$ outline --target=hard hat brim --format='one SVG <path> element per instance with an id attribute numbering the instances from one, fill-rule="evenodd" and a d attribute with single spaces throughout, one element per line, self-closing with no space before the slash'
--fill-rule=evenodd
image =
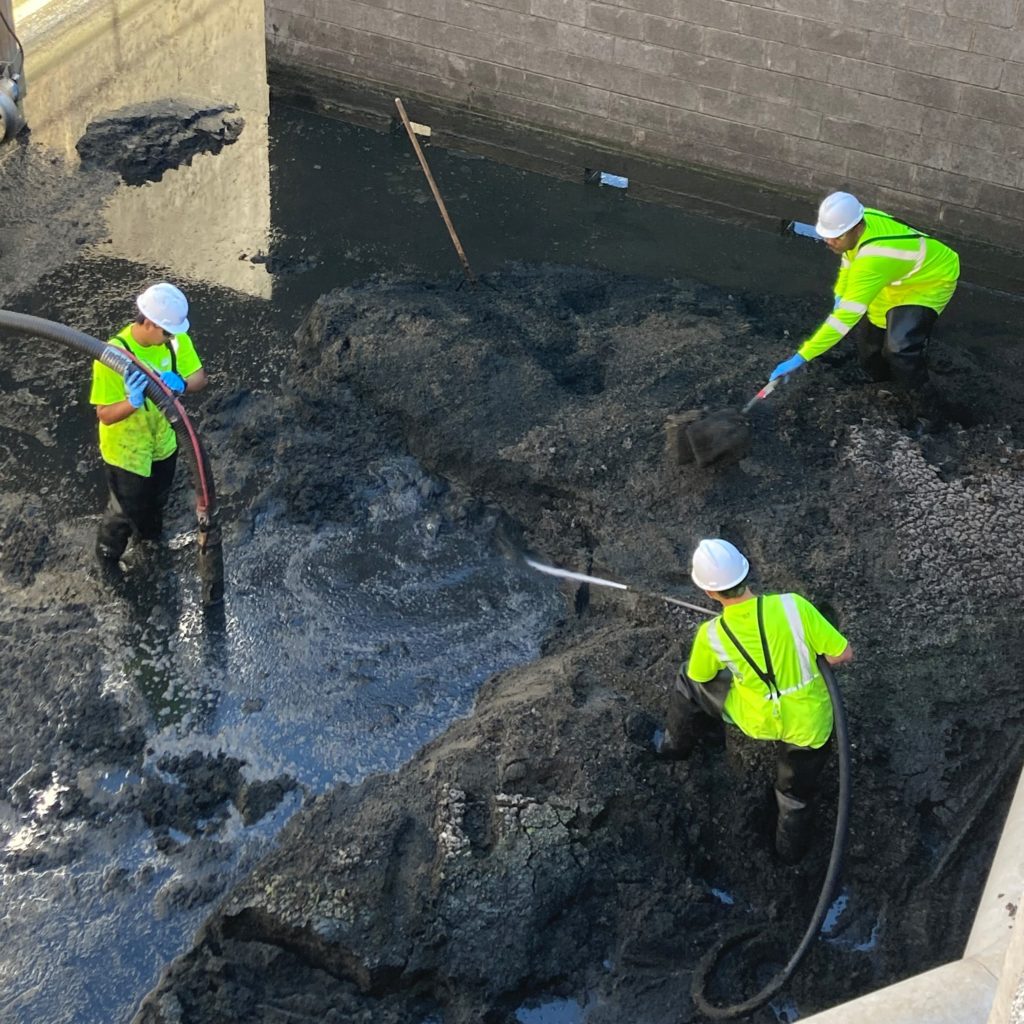
<path id="1" fill-rule="evenodd" d="M 154 320 L 152 321 L 164 330 L 174 335 L 185 334 L 189 329 L 189 321 L 187 318 L 176 324 L 170 324 Z"/>
<path id="2" fill-rule="evenodd" d="M 831 239 L 839 237 L 847 232 L 859 222 L 859 219 L 852 224 L 847 225 L 841 230 L 829 229 L 822 225 L 820 221 L 815 225 L 815 230 L 818 235 L 825 239 Z"/>
<path id="3" fill-rule="evenodd" d="M 695 574 L 691 574 L 691 578 L 696 585 L 701 589 L 706 591 L 721 592 L 732 588 L 739 585 L 749 576 L 749 566 L 740 576 L 730 582 L 712 585 L 705 581 L 700 580 Z"/>

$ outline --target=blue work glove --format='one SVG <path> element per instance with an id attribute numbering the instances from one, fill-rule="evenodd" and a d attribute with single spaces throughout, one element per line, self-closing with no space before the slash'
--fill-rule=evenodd
<path id="1" fill-rule="evenodd" d="M 166 371 L 160 374 L 161 380 L 175 395 L 180 395 L 186 392 L 186 382 L 179 374 L 173 371 Z"/>
<path id="2" fill-rule="evenodd" d="M 135 409 L 141 408 L 145 402 L 145 388 L 148 381 L 147 375 L 140 370 L 134 370 L 126 376 L 125 381 L 126 396 L 128 400 Z"/>
<path id="3" fill-rule="evenodd" d="M 834 302 L 833 310 L 838 309 L 840 304 L 842 301 L 842 295 L 835 295 Z"/>
<path id="4" fill-rule="evenodd" d="M 779 377 L 790 373 L 806 364 L 807 360 L 798 353 L 779 364 L 771 373 L 769 380 L 774 381 Z"/>

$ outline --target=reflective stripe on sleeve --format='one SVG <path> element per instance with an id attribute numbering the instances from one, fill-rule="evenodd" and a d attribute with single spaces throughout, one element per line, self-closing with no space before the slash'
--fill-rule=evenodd
<path id="1" fill-rule="evenodd" d="M 838 333 L 840 337 L 844 337 L 852 328 L 852 325 L 845 323 L 834 315 L 830 315 L 826 320 L 826 324 Z"/>
<path id="2" fill-rule="evenodd" d="M 812 662 L 803 624 L 793 594 L 784 594 L 780 597 L 797 652 L 801 672 L 802 686 L 812 679 L 815 673 L 812 667 Z"/>
<path id="3" fill-rule="evenodd" d="M 919 253 L 880 245 L 869 245 L 857 252 L 857 257 L 869 257 L 873 256 L 891 258 L 916 262 L 919 258 Z M 919 241 L 923 244 L 924 238 Z"/>
<path id="4" fill-rule="evenodd" d="M 862 315 L 868 310 L 866 304 L 844 299 L 840 301 L 837 308 Z"/>
<path id="5" fill-rule="evenodd" d="M 733 676 L 737 678 L 741 675 L 734 661 L 727 654 L 721 642 L 718 632 L 718 623 L 717 619 L 709 623 L 707 634 L 709 642 L 716 655 L 723 664 L 727 665 Z"/>

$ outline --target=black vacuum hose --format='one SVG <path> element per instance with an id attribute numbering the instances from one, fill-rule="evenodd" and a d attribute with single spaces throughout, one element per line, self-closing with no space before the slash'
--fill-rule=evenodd
<path id="1" fill-rule="evenodd" d="M 696 968 L 692 983 L 692 997 L 699 1011 L 708 1018 L 719 1020 L 734 1019 L 751 1013 L 769 1001 L 791 977 L 817 935 L 835 895 L 842 871 L 847 839 L 851 799 L 851 759 L 848 727 L 840 691 L 831 667 L 824 655 L 818 655 L 817 662 L 827 687 L 832 704 L 839 765 L 839 789 L 837 811 L 831 854 L 822 888 L 810 922 L 798 947 L 781 971 L 758 993 L 742 1003 L 725 1006 L 716 1006 L 710 1003 L 705 994 L 708 980 L 724 953 L 762 931 L 759 927 L 747 929 L 727 937 L 705 955 Z"/>
<path id="2" fill-rule="evenodd" d="M 61 324 L 30 315 L 0 309 L 0 328 L 31 336 L 41 337 L 78 350 L 123 376 L 135 369 L 142 370 L 148 378 L 145 393 L 159 408 L 175 431 L 180 448 L 187 458 L 196 494 L 196 511 L 198 531 L 198 565 L 202 588 L 202 602 L 204 606 L 218 605 L 223 599 L 223 562 L 220 530 L 216 518 L 216 499 L 213 479 L 207 455 L 182 405 L 149 367 L 139 362 L 127 350 L 106 343 Z"/>

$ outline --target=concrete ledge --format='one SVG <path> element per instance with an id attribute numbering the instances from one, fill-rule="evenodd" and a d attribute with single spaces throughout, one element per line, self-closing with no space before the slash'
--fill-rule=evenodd
<path id="1" fill-rule="evenodd" d="M 961 960 L 911 978 L 832 1009 L 804 1019 L 803 1024 L 866 1024 L 872 1022 L 893 1024 L 984 1024 L 993 1002 L 996 980 L 988 970 L 976 961 Z"/>
<path id="2" fill-rule="evenodd" d="M 745 225 L 755 224 L 774 232 L 786 221 L 811 219 L 821 195 L 796 188 L 787 189 L 742 175 L 674 161 L 656 160 L 627 147 L 617 148 L 583 135 L 547 129 L 406 89 L 354 78 L 335 71 L 296 66 L 293 61 L 275 57 L 272 46 L 267 63 L 272 96 L 277 100 L 387 132 L 397 125 L 393 98 L 400 94 L 412 119 L 432 127 L 431 144 L 487 156 L 498 161 L 572 181 L 582 181 L 586 167 L 628 176 L 630 196 Z M 987 286 L 1011 292 L 1024 291 L 1024 254 L 1018 237 L 1007 227 L 1007 248 L 980 242 L 966 230 L 959 231 L 915 217 L 913 221 L 955 245 L 961 255 L 964 281 L 984 280 Z M 877 190 L 865 184 L 864 195 L 873 196 Z M 890 209 L 897 215 L 903 212 L 896 201 Z"/>
<path id="3" fill-rule="evenodd" d="M 511 118 L 502 118 L 425 95 L 331 73 L 315 73 L 271 58 L 267 65 L 273 98 L 382 130 L 389 130 L 395 118 L 394 98 L 400 94 L 413 120 L 432 125 L 431 144 L 489 156 L 502 162 L 582 183 L 585 168 L 595 168 L 630 177 L 630 195 L 690 208 L 743 223 L 759 218 L 766 227 L 777 228 L 781 219 L 806 218 L 808 197 L 800 192 L 770 189 L 761 183 L 692 166 L 649 160 L 625 149 L 618 149 L 583 136 L 549 130 Z"/>
<path id="4" fill-rule="evenodd" d="M 804 1024 L 861 1024 L 873 1020 L 889 1024 L 1019 1024 L 1019 1014 L 1013 1007 L 1020 1004 L 1024 990 L 1024 932 L 1019 911 L 1024 894 L 1024 772 L 1021 773 L 962 959 L 905 980 L 805 1019 Z"/>

